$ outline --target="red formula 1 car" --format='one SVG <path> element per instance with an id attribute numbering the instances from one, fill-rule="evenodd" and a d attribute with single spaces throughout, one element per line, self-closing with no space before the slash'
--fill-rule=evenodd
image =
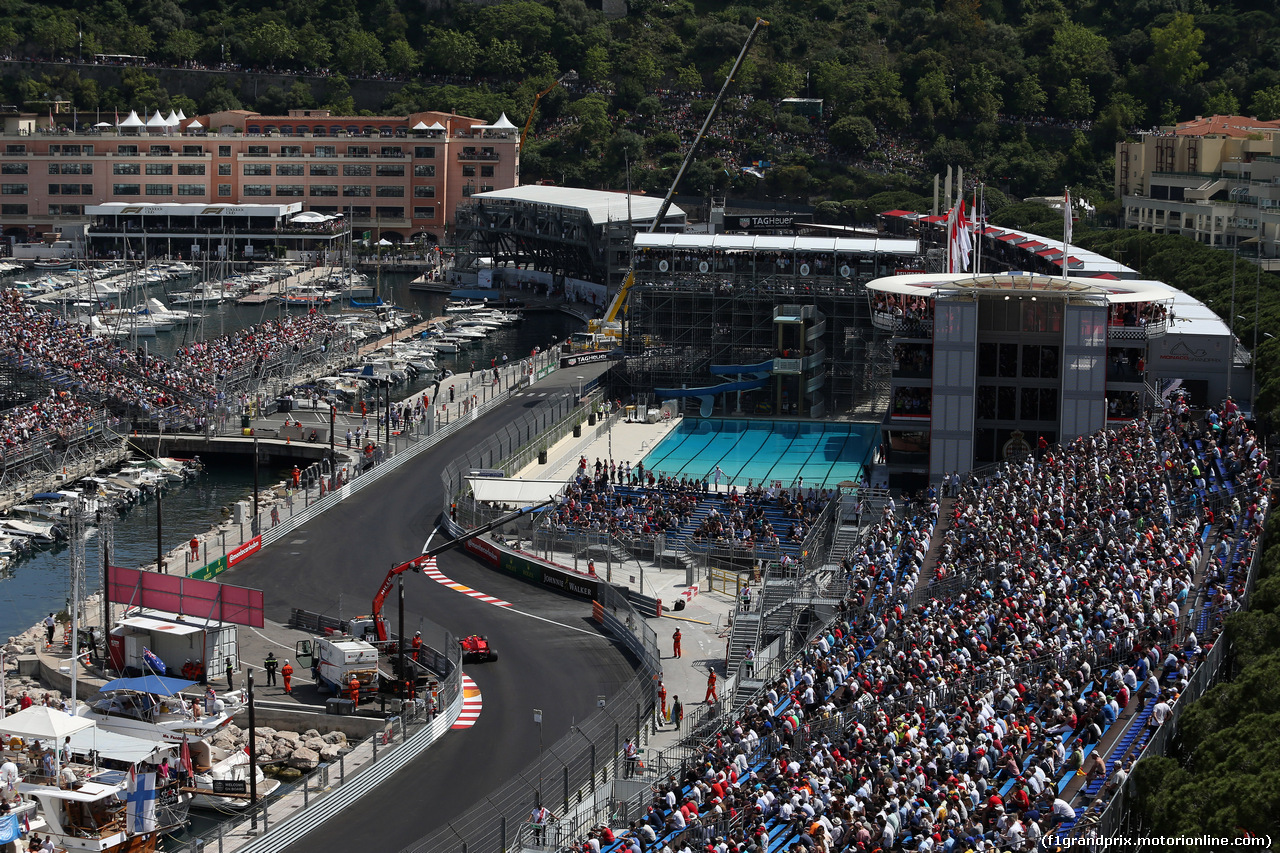
<path id="1" fill-rule="evenodd" d="M 486 637 L 479 635 L 471 635 L 460 640 L 464 663 L 496 661 L 498 657 Z"/>

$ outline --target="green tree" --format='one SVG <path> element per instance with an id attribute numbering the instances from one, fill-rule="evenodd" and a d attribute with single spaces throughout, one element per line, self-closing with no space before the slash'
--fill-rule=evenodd
<path id="1" fill-rule="evenodd" d="M 245 48 L 248 53 L 249 58 L 273 67 L 278 62 L 290 59 L 297 54 L 298 46 L 292 29 L 273 19 L 265 19 L 250 31 L 245 38 Z"/>
<path id="2" fill-rule="evenodd" d="M 609 52 L 603 45 L 596 45 L 587 49 L 582 65 L 581 73 L 585 82 L 596 84 L 606 83 L 612 73 L 612 65 L 609 59 Z"/>
<path id="3" fill-rule="evenodd" d="M 677 87 L 686 92 L 696 92 L 701 91 L 704 85 L 702 75 L 692 63 L 691 64 L 678 68 L 676 72 L 676 81 Z"/>
<path id="4" fill-rule="evenodd" d="M 33 40 L 52 58 L 62 58 L 78 44 L 77 29 L 74 22 L 64 13 L 59 12 L 36 20 L 33 26 Z"/>
<path id="5" fill-rule="evenodd" d="M 959 87 L 961 98 L 961 111 L 975 120 L 993 122 L 998 118 L 1003 102 L 999 92 L 1000 80 L 985 65 L 971 64 Z"/>
<path id="6" fill-rule="evenodd" d="M 0 24 L 0 51 L 7 52 L 11 50 L 18 45 L 20 38 L 16 30 L 11 24 L 5 22 Z"/>
<path id="7" fill-rule="evenodd" d="M 342 39 L 337 50 L 337 62 L 347 72 L 358 75 L 380 71 L 386 66 L 381 44 L 375 35 L 363 30 L 352 30 Z"/>
<path id="8" fill-rule="evenodd" d="M 404 38 L 399 38 L 387 45 L 386 52 L 386 61 L 388 69 L 395 74 L 407 76 L 415 72 L 419 64 L 419 58 L 417 53 Z"/>
<path id="9" fill-rule="evenodd" d="M 155 45 L 150 29 L 145 26 L 135 24 L 131 24 L 122 28 L 119 34 L 118 47 L 122 52 L 137 56 L 145 56 L 152 53 Z"/>
<path id="10" fill-rule="evenodd" d="M 1250 104 L 1250 110 L 1252 114 L 1263 120 L 1273 120 L 1280 117 L 1280 83 L 1256 91 Z M 0 45 L 4 41 L 0 39 Z"/>
<path id="11" fill-rule="evenodd" d="M 1151 33 L 1153 48 L 1151 67 L 1170 88 L 1179 88 L 1198 79 L 1209 66 L 1201 60 L 1199 49 L 1205 38 L 1204 32 L 1194 26 L 1194 16 L 1184 12 L 1176 12 L 1168 25 L 1162 28 L 1152 28 Z"/>
<path id="12" fill-rule="evenodd" d="M 167 56 L 180 63 L 186 63 L 194 59 L 200 49 L 201 41 L 199 36 L 190 30 L 180 29 L 171 32 L 165 40 L 163 51 Z"/>
<path id="13" fill-rule="evenodd" d="M 426 52 L 428 66 L 445 73 L 463 75 L 470 74 L 476 66 L 480 51 L 477 41 L 471 33 L 448 29 L 431 28 L 428 32 Z"/>
<path id="14" fill-rule="evenodd" d="M 1094 100 L 1086 83 L 1078 78 L 1074 78 L 1058 91 L 1057 102 L 1057 110 L 1060 115 L 1073 120 L 1083 120 L 1092 115 L 1094 110 Z"/>
<path id="15" fill-rule="evenodd" d="M 304 25 L 297 30 L 296 40 L 298 47 L 297 56 L 307 68 L 328 68 L 333 58 L 333 51 L 331 43 L 316 27 L 311 21 L 307 21 Z"/>
<path id="16" fill-rule="evenodd" d="M 875 143 L 876 133 L 873 123 L 867 118 L 863 116 L 845 116 L 833 123 L 829 129 L 828 136 L 832 144 L 857 154 L 863 153 Z"/>
<path id="17" fill-rule="evenodd" d="M 1031 73 L 1027 73 L 1019 78 L 1014 86 L 1011 110 L 1017 114 L 1028 116 L 1043 115 L 1047 102 L 1047 95 L 1040 83 L 1038 75 Z"/>
<path id="18" fill-rule="evenodd" d="M 790 63 L 775 63 L 764 72 L 761 80 L 765 92 L 769 97 L 776 98 L 793 97 L 799 92 L 804 81 L 801 71 Z"/>
<path id="19" fill-rule="evenodd" d="M 212 113 L 230 110 L 242 109 L 243 105 L 236 94 L 228 88 L 222 80 L 216 80 L 205 92 L 201 98 L 199 112 L 204 113 Z M 194 110 L 187 115 L 195 114 Z"/>
<path id="20" fill-rule="evenodd" d="M 491 39 L 484 53 L 483 59 L 486 70 L 491 74 L 502 77 L 515 77 L 521 74 L 524 67 L 522 51 L 519 44 L 513 40 Z"/>

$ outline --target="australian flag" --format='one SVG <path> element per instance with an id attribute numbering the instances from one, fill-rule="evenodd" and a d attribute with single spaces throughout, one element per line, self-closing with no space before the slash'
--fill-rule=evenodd
<path id="1" fill-rule="evenodd" d="M 156 674 L 163 676 L 167 674 L 167 668 L 163 661 L 146 647 L 143 647 L 143 660 L 147 669 Z"/>

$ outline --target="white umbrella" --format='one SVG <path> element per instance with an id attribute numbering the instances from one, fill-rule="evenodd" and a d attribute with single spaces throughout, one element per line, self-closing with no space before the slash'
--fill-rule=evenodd
<path id="1" fill-rule="evenodd" d="M 111 123 L 103 121 L 104 122 L 99 122 L 94 124 L 93 126 L 99 128 L 109 127 L 113 126 Z"/>

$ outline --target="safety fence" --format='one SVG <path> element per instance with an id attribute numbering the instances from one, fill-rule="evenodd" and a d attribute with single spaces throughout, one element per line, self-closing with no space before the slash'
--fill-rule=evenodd
<path id="1" fill-rule="evenodd" d="M 426 700 L 404 702 L 398 714 L 387 719 L 383 727 L 333 762 L 325 763 L 294 784 L 281 786 L 278 794 L 243 811 L 238 816 L 184 842 L 179 849 L 183 853 L 225 852 L 262 853 L 281 849 L 313 827 L 342 811 L 411 761 L 452 726 L 462 710 L 461 647 L 450 636 L 445 639 L 448 673 L 441 675 L 436 699 L 440 713 L 432 714 Z"/>

